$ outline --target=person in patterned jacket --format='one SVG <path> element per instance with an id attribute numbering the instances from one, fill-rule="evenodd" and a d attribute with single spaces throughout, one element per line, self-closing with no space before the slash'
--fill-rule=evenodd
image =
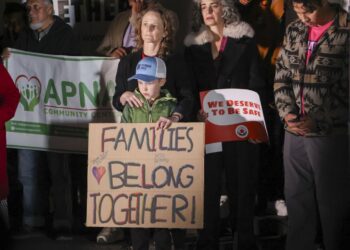
<path id="1" fill-rule="evenodd" d="M 282 49 L 277 60 L 274 87 L 275 102 L 281 118 L 285 125 L 284 163 L 285 167 L 285 194 L 289 218 L 286 250 L 304 250 L 316 249 L 315 239 L 318 234 L 323 236 L 322 243 L 325 249 L 349 249 L 341 245 L 346 221 L 349 217 L 350 207 L 350 188 L 349 147 L 347 122 L 349 117 L 349 80 L 348 76 L 349 44 L 349 32 L 348 15 L 339 6 L 330 4 L 325 0 L 292 0 L 293 8 L 299 18 L 290 24 L 287 28 Z"/>

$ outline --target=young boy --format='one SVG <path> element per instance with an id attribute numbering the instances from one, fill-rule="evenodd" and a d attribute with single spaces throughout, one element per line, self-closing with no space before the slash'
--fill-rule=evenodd
<path id="1" fill-rule="evenodd" d="M 137 79 L 138 83 L 138 87 L 135 91 L 135 95 L 143 102 L 143 106 L 138 108 L 129 106 L 128 104 L 124 107 L 122 117 L 122 123 L 150 123 L 157 122 L 157 128 L 165 129 L 171 125 L 171 120 L 167 118 L 173 113 L 176 105 L 176 98 L 172 97 L 169 91 L 160 88 L 166 83 L 166 67 L 164 62 L 162 59 L 155 57 L 146 57 L 137 64 L 135 75 L 128 79 L 129 80 Z M 146 228 L 134 228 L 130 230 L 131 232 L 131 237 L 132 245 L 134 250 L 144 249 L 148 249 L 150 239 L 152 239 L 152 232 L 153 234 L 153 239 L 156 245 L 156 249 L 171 249 L 171 241 L 170 230 L 163 228 L 152 229 Z"/>
<path id="2" fill-rule="evenodd" d="M 128 79 L 129 81 L 137 78 L 138 86 L 134 93 L 140 99 L 143 104 L 143 106 L 139 108 L 126 105 L 123 110 L 122 121 L 124 123 L 143 123 L 148 122 L 153 123 L 157 122 L 157 128 L 168 128 L 171 124 L 172 121 L 168 118 L 174 110 L 176 105 L 176 99 L 166 90 L 160 88 L 165 85 L 166 77 L 166 67 L 164 62 L 162 59 L 155 57 L 146 57 L 137 64 L 135 75 Z"/>

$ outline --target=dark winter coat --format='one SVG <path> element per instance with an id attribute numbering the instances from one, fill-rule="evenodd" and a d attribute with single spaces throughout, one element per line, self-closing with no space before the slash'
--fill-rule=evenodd
<path id="1" fill-rule="evenodd" d="M 18 39 L 13 47 L 16 49 L 32 52 L 48 54 L 55 55 L 70 55 L 75 56 L 81 54 L 78 39 L 74 34 L 72 28 L 61 19 L 54 15 L 54 22 L 49 31 L 39 42 L 35 36 L 34 31 L 29 28 L 24 29 L 20 34 Z"/>
<path id="2" fill-rule="evenodd" d="M 229 25 L 224 28 L 224 35 L 228 38 L 226 47 L 223 52 L 219 54 L 221 58 L 218 70 L 215 68 L 211 50 L 211 43 L 213 40 L 213 34 L 204 26 L 196 33 L 191 33 L 186 37 L 185 42 L 186 47 L 185 52 L 185 57 L 191 72 L 194 85 L 196 98 L 196 107 L 194 111 L 196 114 L 200 108 L 199 97 L 199 92 L 208 90 L 228 88 L 239 88 L 257 91 L 263 100 L 263 91 L 266 86 L 265 80 L 262 76 L 261 68 L 261 64 L 256 44 L 252 37 L 254 36 L 254 32 L 250 26 L 244 22 L 240 22 L 234 25 Z"/>

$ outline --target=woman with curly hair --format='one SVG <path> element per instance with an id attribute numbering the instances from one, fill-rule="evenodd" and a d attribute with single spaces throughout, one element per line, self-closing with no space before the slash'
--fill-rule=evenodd
<path id="1" fill-rule="evenodd" d="M 121 112 L 126 103 L 133 107 L 141 107 L 143 102 L 135 96 L 133 92 L 137 86 L 137 80 L 128 81 L 126 80 L 135 74 L 137 64 L 143 57 L 159 57 L 164 60 L 167 68 L 167 78 L 164 88 L 168 90 L 171 94 L 177 98 L 178 104 L 175 110 L 171 116 L 167 118 L 162 118 L 157 122 L 162 122 L 166 124 L 170 124 L 169 119 L 174 122 L 189 120 L 192 110 L 193 103 L 192 90 L 187 72 L 185 60 L 180 56 L 172 53 L 175 37 L 175 28 L 172 22 L 172 18 L 169 11 L 160 6 L 153 6 L 141 12 L 137 19 L 136 32 L 136 47 L 132 53 L 121 59 L 118 68 L 116 79 L 117 86 L 113 101 L 114 107 Z"/>
<path id="2" fill-rule="evenodd" d="M 199 92 L 216 89 L 231 88 L 249 89 L 259 92 L 265 88 L 265 82 L 260 71 L 259 57 L 256 44 L 253 39 L 254 31 L 247 23 L 241 21 L 233 2 L 229 0 L 194 0 L 194 20 L 191 33 L 185 39 L 186 51 L 185 49 L 186 58 L 192 74 L 196 96 L 195 112 L 199 120 L 204 122 L 207 118 L 207 114 L 200 110 Z M 258 165 L 260 161 L 260 147 L 256 141 L 241 141 L 237 142 L 222 142 L 222 151 L 205 155 L 204 224 L 204 229 L 200 231 L 197 245 L 197 249 L 219 249 L 218 245 L 219 239 L 221 177 L 224 172 L 230 210 L 230 222 L 232 233 L 237 232 L 238 250 L 257 250 L 254 234 L 253 220 L 254 216 L 255 189 Z"/>
<path id="3" fill-rule="evenodd" d="M 127 103 L 131 108 L 144 106 L 141 100 L 135 96 L 134 91 L 138 85 L 136 80 L 127 81 L 131 76 L 135 75 L 138 62 L 145 57 L 159 57 L 163 59 L 166 65 L 167 71 L 166 82 L 164 86 L 177 100 L 177 105 L 173 113 L 168 117 L 160 117 L 157 123 L 157 127 L 166 128 L 170 126 L 171 122 L 188 121 L 192 112 L 193 102 L 192 90 L 187 72 L 185 60 L 180 56 L 172 53 L 174 43 L 176 27 L 169 11 L 160 6 L 152 6 L 141 12 L 136 21 L 136 45 L 134 51 L 130 54 L 122 58 L 119 64 L 116 79 L 116 91 L 113 100 L 113 106 L 121 112 Z M 133 249 L 148 249 L 149 241 L 153 232 L 153 239 L 156 245 L 156 249 L 171 249 L 171 241 L 169 229 L 131 229 L 131 237 Z M 185 234 L 185 230 L 171 230 L 175 249 L 184 249 Z"/>

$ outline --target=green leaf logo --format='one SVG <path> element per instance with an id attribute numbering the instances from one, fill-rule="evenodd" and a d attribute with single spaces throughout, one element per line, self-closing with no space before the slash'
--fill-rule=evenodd
<path id="1" fill-rule="evenodd" d="M 19 90 L 21 95 L 20 102 L 22 105 L 25 111 L 28 111 L 33 112 L 36 105 L 38 105 L 40 101 L 41 88 L 41 84 L 38 78 L 34 76 L 33 76 L 29 78 L 28 77 L 24 75 L 19 75 L 21 76 L 18 76 L 15 82 L 17 87 Z"/>

